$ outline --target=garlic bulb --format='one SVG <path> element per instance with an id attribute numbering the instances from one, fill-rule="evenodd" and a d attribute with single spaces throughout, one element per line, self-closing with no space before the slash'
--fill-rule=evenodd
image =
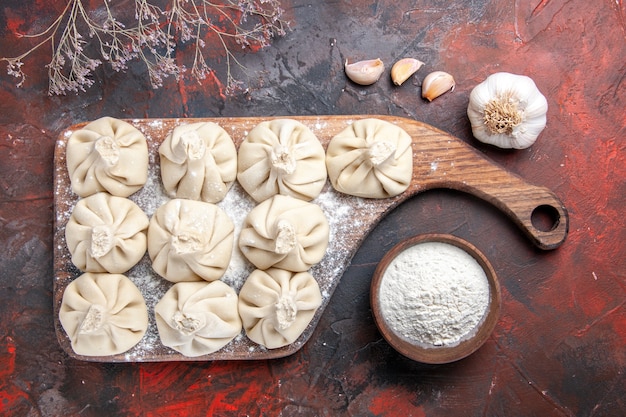
<path id="1" fill-rule="evenodd" d="M 530 77 L 503 72 L 492 74 L 484 81 L 476 86 L 471 92 L 467 112 L 471 124 L 473 136 L 480 141 L 503 148 L 524 149 L 532 145 L 546 125 L 547 100 L 540 92 Z"/>

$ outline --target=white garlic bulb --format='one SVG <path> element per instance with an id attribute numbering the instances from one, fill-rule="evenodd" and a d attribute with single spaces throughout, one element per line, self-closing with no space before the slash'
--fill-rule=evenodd
<path id="1" fill-rule="evenodd" d="M 540 92 L 532 79 L 526 76 L 513 74 L 505 72 L 499 72 L 491 75 L 472 90 L 467 111 L 474 137 L 480 141 L 503 148 L 524 149 L 532 145 L 546 125 L 547 100 Z"/>

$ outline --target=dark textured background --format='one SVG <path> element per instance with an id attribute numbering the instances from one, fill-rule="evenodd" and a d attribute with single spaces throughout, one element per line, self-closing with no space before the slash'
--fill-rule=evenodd
<path id="1" fill-rule="evenodd" d="M 151 90 L 142 66 L 134 64 L 125 75 L 104 67 L 96 72 L 96 84 L 84 94 L 49 98 L 44 70 L 47 50 L 35 53 L 29 63 L 31 74 L 23 88 L 16 89 L 10 76 L 0 76 L 0 407 L 2 415 L 29 416 L 163 415 L 446 416 L 617 416 L 626 415 L 626 234 L 625 230 L 626 46 L 626 6 L 621 0 L 413 1 L 282 1 L 293 30 L 264 50 L 237 55 L 247 69 L 248 93 L 225 97 L 216 81 L 167 80 L 162 90 Z M 465 140 L 497 163 L 531 183 L 549 188 L 561 198 L 570 214 L 570 233 L 564 245 L 551 252 L 536 250 L 507 217 L 491 206 L 465 194 L 442 190 L 429 191 L 409 200 L 384 219 L 366 240 L 342 279 L 307 346 L 290 357 L 266 361 L 124 364 L 87 363 L 68 359 L 55 340 L 52 312 L 53 147 L 58 133 L 70 125 L 107 115 L 119 118 L 357 114 L 401 115 L 423 121 Z M 400 238 L 431 231 L 452 233 L 471 241 L 485 253 L 502 279 L 503 314 L 491 338 L 476 354 L 454 364 L 430 366 L 409 361 L 391 349 L 377 331 L 369 307 L 369 281 L 378 261 Z M 477 83 L 498 70 L 530 75 L 549 101 L 548 126 L 533 148 L 512 152 L 485 146 L 473 140 L 465 114 L 469 93 Z M 427 62 L 417 75 L 400 88 L 393 87 L 387 76 L 367 89 L 347 82 L 342 69 L 343 61 L 379 57 L 389 65 L 403 56 L 413 56 Z M 12 31 L 28 29 L 37 19 L 52 17 L 64 2 L 4 1 L 0 9 L 0 56 L 22 52 Z M 452 72 L 458 84 L 454 92 L 429 103 L 420 98 L 420 79 L 433 69 Z M 219 56 L 213 56 L 219 78 L 225 71 Z"/>

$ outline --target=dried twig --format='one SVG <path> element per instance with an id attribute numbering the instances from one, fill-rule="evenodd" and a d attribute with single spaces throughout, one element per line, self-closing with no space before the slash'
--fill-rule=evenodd
<path id="1" fill-rule="evenodd" d="M 138 59 L 146 65 L 150 82 L 153 88 L 162 87 L 164 78 L 172 75 L 178 78 L 187 69 L 174 61 L 174 53 L 178 45 L 193 43 L 193 56 L 190 75 L 200 83 L 212 70 L 203 53 L 206 38 L 216 38 L 225 55 L 227 72 L 226 77 L 227 92 L 234 90 L 239 84 L 231 72 L 231 63 L 241 65 L 231 49 L 235 43 L 244 47 L 264 47 L 268 45 L 272 37 L 284 35 L 289 24 L 282 19 L 283 11 L 278 0 L 250 0 L 213 2 L 206 0 L 171 0 L 165 10 L 146 0 L 134 0 L 134 17 L 129 24 L 122 23 L 122 14 L 115 10 L 111 0 L 103 0 L 99 10 L 86 10 L 84 0 L 69 0 L 59 16 L 44 31 L 34 34 L 17 34 L 23 38 L 31 38 L 37 41 L 30 49 L 18 56 L 0 58 L 7 63 L 7 73 L 19 79 L 15 85 L 22 86 L 26 77 L 24 70 L 24 59 L 40 47 L 50 43 L 52 53 L 51 60 L 47 65 L 49 80 L 49 95 L 83 91 L 93 84 L 92 72 L 105 61 L 116 71 L 126 71 L 130 61 Z M 97 57 L 90 56 L 95 49 Z"/>

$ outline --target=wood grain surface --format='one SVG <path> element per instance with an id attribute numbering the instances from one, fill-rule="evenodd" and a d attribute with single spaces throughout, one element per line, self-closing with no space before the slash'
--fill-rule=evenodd
<path id="1" fill-rule="evenodd" d="M 535 245 L 542 249 L 555 249 L 566 239 L 568 228 L 568 215 L 563 203 L 548 189 L 532 185 L 487 159 L 461 140 L 427 124 L 407 118 L 381 115 L 353 115 L 349 116 L 309 116 L 289 117 L 301 122 L 312 130 L 325 148 L 333 136 L 349 126 L 353 121 L 368 118 L 382 119 L 403 128 L 412 138 L 413 156 L 413 174 L 411 184 L 405 192 L 396 197 L 383 199 L 366 199 L 344 195 L 333 190 L 328 180 L 323 192 L 327 199 L 332 198 L 334 202 L 332 207 L 319 203 L 335 227 L 326 255 L 311 271 L 318 281 L 323 295 L 323 302 L 308 327 L 294 343 L 277 349 L 268 350 L 254 343 L 242 334 L 220 351 L 199 357 L 190 358 L 162 345 L 152 317 L 155 301 L 146 296 L 151 321 L 145 339 L 128 352 L 109 356 L 81 356 L 73 352 L 69 339 L 59 323 L 58 314 L 65 287 L 81 273 L 72 265 L 65 241 L 64 230 L 73 206 L 78 198 L 72 191 L 65 160 L 66 143 L 71 133 L 83 127 L 86 123 L 74 125 L 60 133 L 55 150 L 54 308 L 54 318 L 58 341 L 68 354 L 77 359 L 101 362 L 118 362 L 230 360 L 266 359 L 287 356 L 299 350 L 311 336 L 342 275 L 364 239 L 388 211 L 407 199 L 423 191 L 435 188 L 447 188 L 459 190 L 481 198 L 492 204 L 519 226 Z M 172 129 L 181 124 L 200 122 L 216 122 L 229 133 L 238 148 L 248 132 L 259 123 L 280 117 L 246 117 L 242 118 L 140 119 L 126 120 L 146 134 L 149 145 L 150 161 L 158 165 L 158 147 Z M 533 225 L 533 216 L 538 210 L 552 213 L 552 223 L 545 231 Z M 150 285 L 157 299 L 172 285 L 150 271 L 154 283 Z M 127 273 L 131 279 L 149 269 L 149 259 L 145 256 L 139 265 Z M 341 213 L 350 214 L 346 219 L 332 219 L 337 215 L 337 207 L 341 207 Z M 145 195 L 135 201 L 145 211 Z M 231 193 L 246 193 L 236 187 Z M 153 183 L 160 184 L 160 178 L 153 178 Z"/>

